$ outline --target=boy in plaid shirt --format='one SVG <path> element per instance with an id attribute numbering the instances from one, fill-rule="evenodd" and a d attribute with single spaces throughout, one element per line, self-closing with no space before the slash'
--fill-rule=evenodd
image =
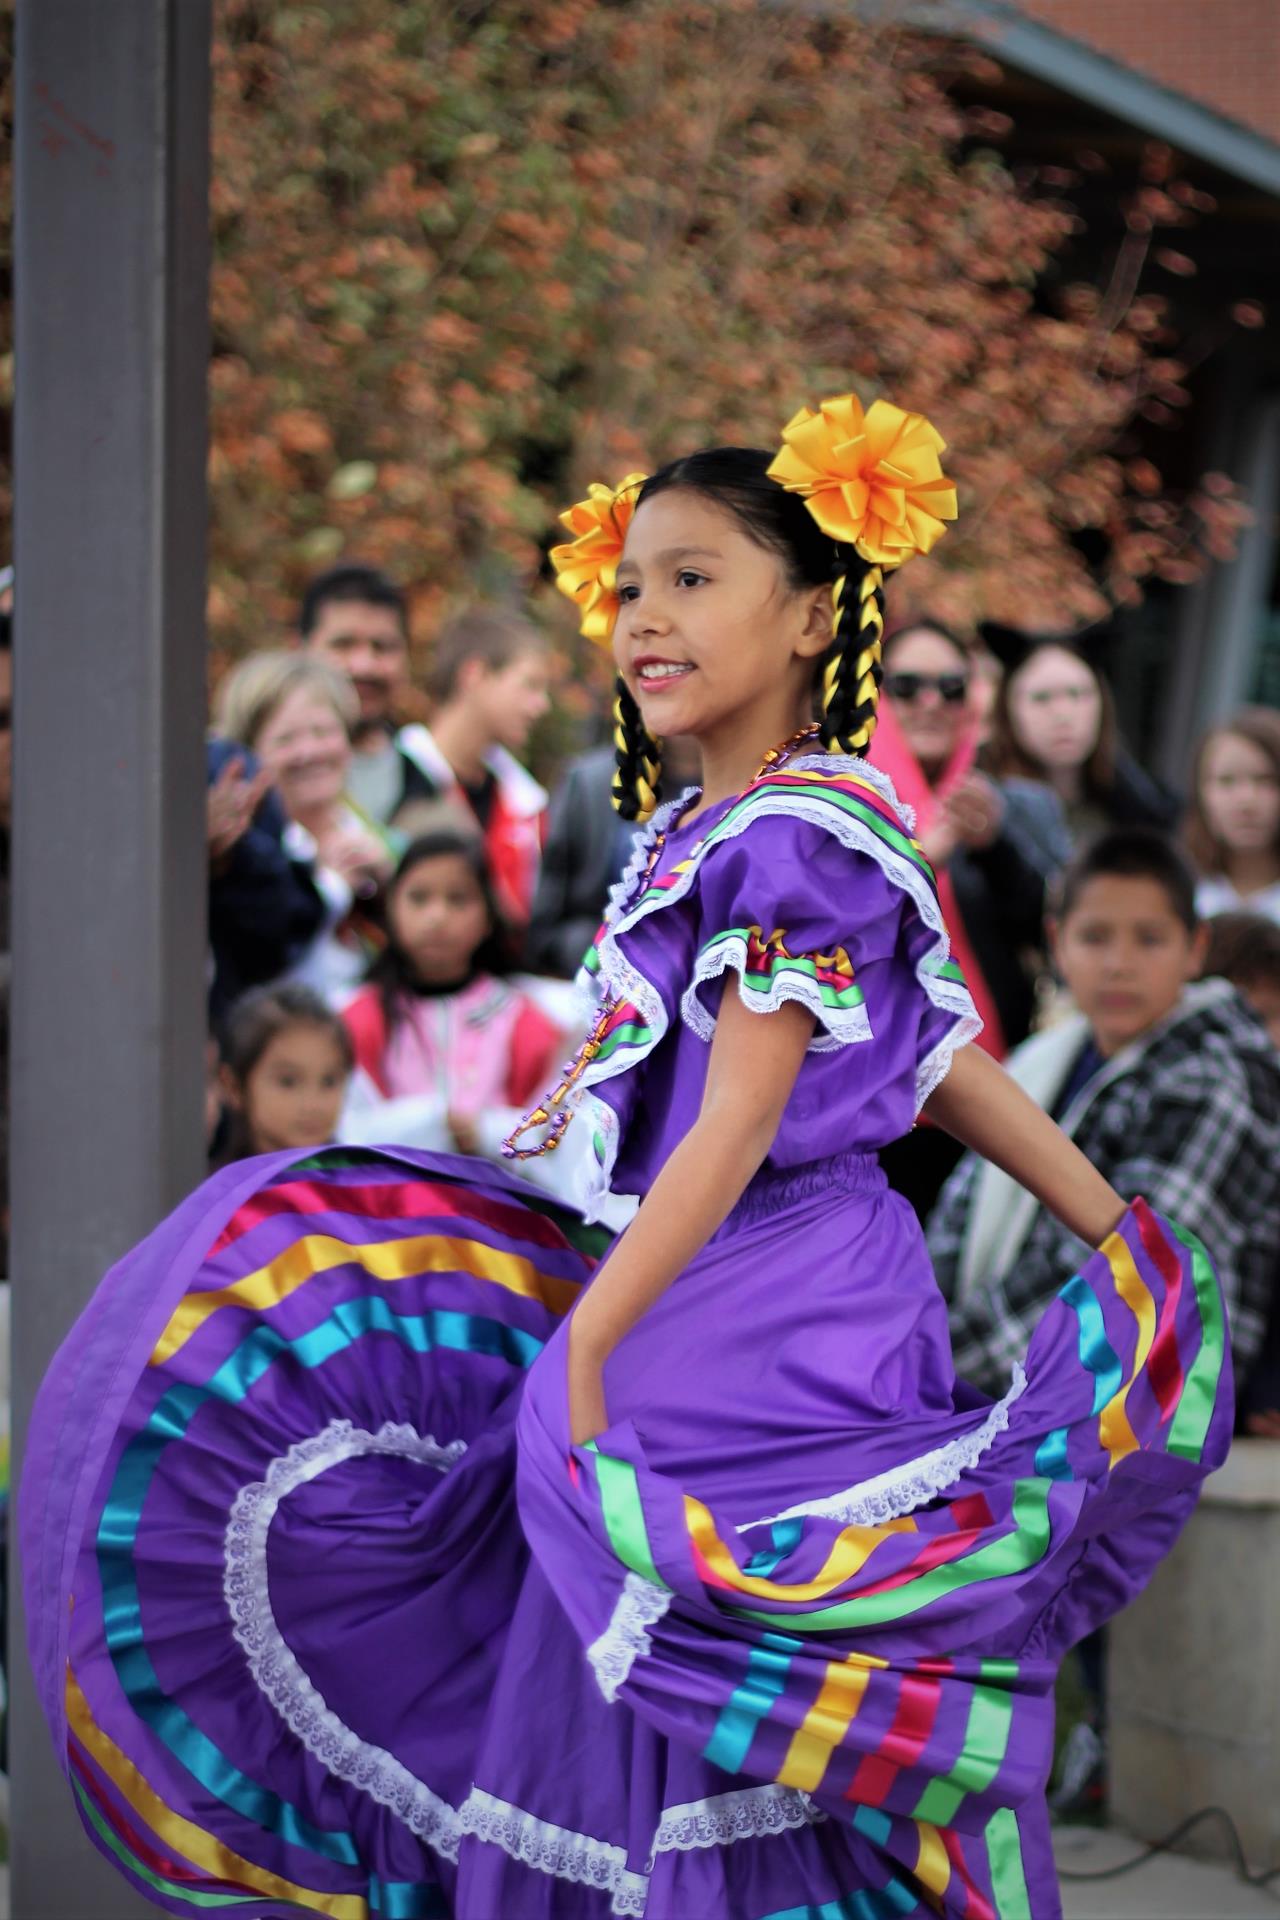
<path id="1" fill-rule="evenodd" d="M 1237 1382 L 1243 1378 L 1262 1341 L 1280 1256 L 1280 1061 L 1264 1027 L 1232 986 L 1222 979 L 1199 980 L 1207 939 L 1194 910 L 1194 878 L 1179 850 L 1157 833 L 1130 828 L 1107 833 L 1077 858 L 1063 881 L 1058 919 L 1050 928 L 1054 957 L 1078 1010 L 1067 1021 L 1025 1042 L 1005 1064 L 1014 1077 L 1054 1118 L 1126 1200 L 1138 1195 L 1202 1239 L 1219 1274 L 1227 1302 Z M 956 1369 L 962 1377 L 999 1396 L 1045 1307 L 1090 1252 L 996 1167 L 968 1153 L 946 1186 L 927 1228 L 928 1245 L 949 1312 Z"/>

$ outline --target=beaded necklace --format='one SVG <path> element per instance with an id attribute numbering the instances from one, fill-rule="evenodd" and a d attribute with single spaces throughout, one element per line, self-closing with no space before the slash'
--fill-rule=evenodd
<path id="1" fill-rule="evenodd" d="M 541 1105 L 534 1109 L 503 1143 L 503 1155 L 522 1162 L 554 1151 L 559 1145 L 573 1117 L 573 1110 L 564 1104 L 584 1071 L 600 1052 L 608 1026 L 622 1002 L 616 995 L 602 1007 L 593 1029 L 563 1073 L 563 1077 Z M 801 747 L 818 739 L 820 730 L 815 722 L 796 731 L 788 740 L 766 751 L 752 779 L 753 784 L 788 761 Z M 639 874 L 636 897 L 642 897 L 661 857 L 667 839 L 666 831 L 655 833 L 644 868 Z M 540 1145 L 521 1149 L 516 1143 L 534 1128 L 550 1125 L 550 1130 Z"/>

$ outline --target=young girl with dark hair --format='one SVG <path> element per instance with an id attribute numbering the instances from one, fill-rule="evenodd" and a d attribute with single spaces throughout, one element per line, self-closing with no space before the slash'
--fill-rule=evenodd
<path id="1" fill-rule="evenodd" d="M 1199 744 L 1194 765 L 1191 808 L 1186 830 L 1187 844 L 1202 876 L 1196 902 L 1203 917 L 1246 908 L 1280 922 L 1280 715 L 1272 709 L 1245 708 L 1223 724 L 1210 730 Z"/>
<path id="2" fill-rule="evenodd" d="M 342 1011 L 357 1065 L 342 1129 L 344 1139 L 395 1138 L 399 1143 L 501 1157 L 501 1144 L 539 1087 L 550 1077 L 562 1040 L 559 1031 L 532 1001 L 504 980 L 504 949 L 482 840 L 447 826 L 413 841 L 402 857 L 387 897 L 387 944 L 370 971 L 368 983 Z"/>
<path id="3" fill-rule="evenodd" d="M 300 985 L 258 988 L 244 995 L 229 1012 L 222 1034 L 219 1086 L 227 1123 L 225 1143 L 217 1158 L 223 1167 L 254 1155 L 326 1145 L 333 1142 L 354 1059 L 345 1027 L 316 992 Z"/>
<path id="4" fill-rule="evenodd" d="M 909 820 L 865 755 L 877 723 L 884 572 L 938 538 L 956 508 L 935 432 L 918 416 L 845 396 L 791 421 L 780 453 L 716 448 L 580 502 L 554 562 L 591 635 L 614 646 L 619 809 L 648 824 L 586 965 L 599 1011 L 580 1053 L 511 1138 L 515 1157 L 555 1151 L 572 1125 L 594 1144 L 587 1216 L 610 1186 L 643 1197 L 602 1264 L 583 1219 L 482 1164 L 401 1151 L 268 1160 L 251 1179 L 222 1175 L 115 1272 L 54 1365 L 36 1415 L 24 1511 L 35 1671 L 90 1828 L 138 1886 L 176 1913 L 207 1890 L 257 1913 L 769 1920 L 805 1913 L 1051 1919 L 1059 1910 L 1043 1795 L 1053 1739 L 1053 1676 L 1063 1649 L 1129 1599 L 1176 1534 L 1231 1430 L 1220 1295 L 1200 1248 L 1114 1192 L 971 1039 L 979 1026 Z M 874 1156 L 921 1109 L 1020 1177 L 1092 1247 L 997 1403 L 955 1381 L 940 1298 L 913 1215 L 887 1188 Z M 663 735 L 697 739 L 702 785 L 661 803 Z"/>

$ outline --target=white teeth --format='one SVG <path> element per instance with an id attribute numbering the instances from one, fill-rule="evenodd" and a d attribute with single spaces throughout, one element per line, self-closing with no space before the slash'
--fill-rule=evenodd
<path id="1" fill-rule="evenodd" d="M 638 677 L 642 680 L 652 680 L 676 677 L 692 671 L 690 665 L 672 664 L 650 664 L 640 668 Z"/>

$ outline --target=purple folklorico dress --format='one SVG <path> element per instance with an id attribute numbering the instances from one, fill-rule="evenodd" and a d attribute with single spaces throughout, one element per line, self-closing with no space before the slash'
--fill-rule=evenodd
<path id="1" fill-rule="evenodd" d="M 725 974 L 759 1012 L 797 998 L 816 1014 L 815 1035 L 767 1162 L 706 1248 L 619 1346 L 605 1368 L 610 1428 L 584 1448 L 568 1441 L 564 1320 L 602 1248 L 579 1216 L 483 1163 L 386 1149 L 275 1155 L 219 1173 L 110 1274 L 61 1350 L 40 1393 L 20 1513 L 33 1660 L 58 1749 L 89 1833 L 141 1892 L 174 1914 L 477 1920 L 904 1920 L 1051 1920 L 1060 1910 L 1043 1806 L 1062 1651 L 1128 1601 L 1176 1536 L 1232 1425 L 1221 1296 L 1202 1248 L 1138 1204 L 1047 1310 L 1006 1396 L 996 1405 L 954 1381 L 944 1309 L 913 1216 L 886 1187 L 874 1151 L 903 1132 L 977 1022 L 949 952 L 930 876 L 883 779 L 858 762 L 819 755 L 792 762 L 682 826 L 668 808 L 618 890 L 589 962 L 610 1008 L 575 1093 L 614 1189 L 643 1193 L 697 1113 Z"/>

